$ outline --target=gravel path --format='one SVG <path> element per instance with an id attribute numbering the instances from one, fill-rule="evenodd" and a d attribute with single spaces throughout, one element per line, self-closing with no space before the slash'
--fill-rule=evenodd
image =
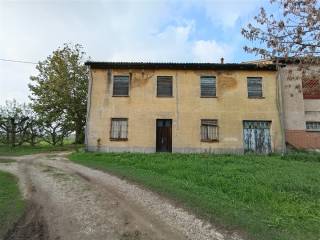
<path id="1" fill-rule="evenodd" d="M 21 239 L 21 235 L 35 240 L 44 239 L 53 239 L 80 240 L 85 239 L 100 240 L 148 240 L 172 239 L 177 240 L 183 239 L 230 240 L 242 239 L 235 233 L 219 231 L 209 224 L 199 219 L 182 209 L 174 206 L 167 200 L 153 193 L 133 184 L 106 173 L 88 168 L 71 162 L 65 157 L 63 152 L 59 154 L 41 154 L 10 158 L 17 161 L 10 163 L 0 163 L 0 169 L 11 172 L 19 177 L 20 186 L 25 198 L 30 202 L 29 213 L 24 218 L 27 223 L 23 222 L 7 235 L 7 239 Z M 30 233 L 30 226 L 40 225 L 35 231 Z M 36 232 L 40 229 L 45 232 Z"/>

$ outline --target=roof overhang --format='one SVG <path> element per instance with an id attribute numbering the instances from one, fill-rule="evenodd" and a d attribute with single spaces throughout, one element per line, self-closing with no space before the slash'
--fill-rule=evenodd
<path id="1" fill-rule="evenodd" d="M 260 64 L 238 63 L 225 63 L 221 64 L 217 63 L 166 63 L 144 62 L 102 62 L 88 61 L 84 64 L 88 66 L 95 69 L 163 69 L 186 70 L 235 70 L 264 71 L 276 71 L 276 64 Z"/>

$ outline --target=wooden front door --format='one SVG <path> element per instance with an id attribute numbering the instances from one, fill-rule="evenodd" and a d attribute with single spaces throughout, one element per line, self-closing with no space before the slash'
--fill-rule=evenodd
<path id="1" fill-rule="evenodd" d="M 157 119 L 156 126 L 156 151 L 159 152 L 172 152 L 172 120 L 170 119 Z"/>

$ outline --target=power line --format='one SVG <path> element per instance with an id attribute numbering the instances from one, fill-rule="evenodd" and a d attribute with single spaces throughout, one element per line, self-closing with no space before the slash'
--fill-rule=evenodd
<path id="1" fill-rule="evenodd" d="M 27 61 L 18 60 L 8 59 L 4 59 L 0 58 L 0 61 L 4 61 L 9 62 L 17 63 L 32 64 L 38 64 L 38 63 Z"/>

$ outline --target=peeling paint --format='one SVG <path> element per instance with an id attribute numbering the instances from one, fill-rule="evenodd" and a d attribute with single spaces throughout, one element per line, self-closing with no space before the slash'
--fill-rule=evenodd
<path id="1" fill-rule="evenodd" d="M 230 77 L 223 74 L 220 74 L 217 81 L 219 92 L 219 94 L 223 94 L 225 91 L 237 89 L 238 82 L 237 81 L 234 77 Z"/>

